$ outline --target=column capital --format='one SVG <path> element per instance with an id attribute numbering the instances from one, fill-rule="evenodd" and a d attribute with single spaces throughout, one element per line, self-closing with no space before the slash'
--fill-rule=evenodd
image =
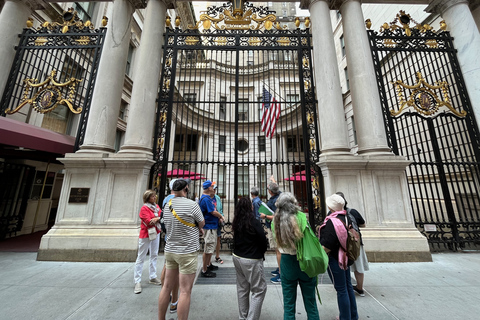
<path id="1" fill-rule="evenodd" d="M 309 9 L 310 6 L 317 2 L 322 2 L 322 1 L 327 3 L 329 8 L 332 10 L 336 9 L 337 10 L 345 3 L 351 1 L 355 1 L 362 2 L 362 0 L 301 0 L 300 3 L 300 8 L 303 9 Z"/>
<path id="2" fill-rule="evenodd" d="M 458 4 L 467 4 L 468 6 L 468 0 L 431 0 L 425 11 L 429 13 L 436 13 L 441 15 L 450 8 Z"/>

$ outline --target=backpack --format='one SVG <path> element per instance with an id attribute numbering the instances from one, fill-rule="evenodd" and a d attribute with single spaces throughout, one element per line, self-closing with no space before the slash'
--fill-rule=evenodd
<path id="1" fill-rule="evenodd" d="M 348 215 L 347 213 L 346 218 L 347 224 L 344 223 L 348 233 L 346 244 L 346 248 L 343 249 L 345 250 L 349 261 L 349 265 L 353 264 L 354 261 L 356 261 L 360 254 L 360 247 L 361 245 L 360 240 L 360 236 L 359 234 L 352 225 L 354 221 L 354 220 L 349 223 Z"/>
<path id="2" fill-rule="evenodd" d="M 327 268 L 329 259 L 318 239 L 315 235 L 307 221 L 306 227 L 303 232 L 304 235 L 302 239 L 297 242 L 296 250 L 297 252 L 297 260 L 299 261 L 300 269 L 304 272 L 310 277 L 314 277 L 325 272 Z"/>

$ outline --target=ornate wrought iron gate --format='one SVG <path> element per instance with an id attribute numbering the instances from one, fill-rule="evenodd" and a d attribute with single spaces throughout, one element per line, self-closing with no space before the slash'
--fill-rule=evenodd
<path id="1" fill-rule="evenodd" d="M 454 250 L 478 246 L 480 242 L 480 173 L 479 169 L 480 153 L 480 137 L 479 133 L 453 44 L 453 39 L 447 31 L 445 21 L 440 22 L 441 30 L 434 31 L 431 26 L 418 24 L 407 14 L 401 11 L 390 25 L 385 23 L 379 32 L 368 31 L 385 119 L 385 123 L 390 146 L 395 154 L 404 156 L 412 162 L 407 169 L 407 177 L 416 226 L 427 238 L 433 250 L 447 248 Z"/>
<path id="2" fill-rule="evenodd" d="M 165 36 L 163 67 L 159 93 L 156 130 L 157 134 L 154 150 L 156 163 L 152 170 L 152 183 L 162 196 L 168 192 L 168 182 L 171 178 L 186 177 L 193 180 L 189 196 L 194 199 L 202 195 L 201 182 L 207 179 L 216 180 L 218 187 L 217 194 L 221 197 L 226 224 L 222 237 L 222 243 L 228 243 L 231 238 L 230 227 L 238 197 L 250 196 L 250 187 L 258 186 L 262 200 L 266 201 L 269 178 L 273 176 L 282 191 L 289 191 L 295 194 L 301 207 L 308 213 L 311 224 L 315 225 L 321 218 L 321 197 L 323 185 L 320 170 L 315 164 L 318 160 L 317 117 L 312 69 L 311 36 L 308 28 L 310 20 L 305 21 L 306 28 L 300 28 L 300 19 L 296 20 L 294 30 L 289 30 L 276 21 L 275 15 L 266 8 L 236 2 L 239 7 L 232 4 L 226 4 L 220 7 L 209 7 L 206 14 L 201 14 L 199 23 L 184 31 L 168 27 Z M 271 116 L 267 122 L 267 111 Z M 167 17 L 167 27 L 171 23 Z M 176 25 L 181 24 L 177 17 Z"/>
<path id="3" fill-rule="evenodd" d="M 91 100 L 106 31 L 105 27 L 95 29 L 89 20 L 84 22 L 78 19 L 77 12 L 71 8 L 63 14 L 64 23 L 52 23 L 46 22 L 38 29 L 32 28 L 33 20 L 27 21 L 27 27 L 20 36 L 20 40 L 0 105 L 0 115 L 12 114 L 18 112 L 27 112 L 27 108 L 20 110 L 26 105 L 31 105 L 35 111 L 42 113 L 49 113 L 57 108 L 56 113 L 65 117 L 70 111 L 81 118 L 77 122 L 75 118 L 70 121 L 73 128 L 78 122 L 75 147 L 75 151 L 82 145 L 88 117 Z M 104 16 L 103 26 L 107 24 L 108 19 Z M 52 122 L 52 126 L 58 125 Z"/>

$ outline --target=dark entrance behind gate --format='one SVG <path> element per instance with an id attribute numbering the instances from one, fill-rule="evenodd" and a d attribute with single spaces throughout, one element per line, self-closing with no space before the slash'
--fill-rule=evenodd
<path id="1" fill-rule="evenodd" d="M 408 15 L 401 11 L 390 25 L 384 24 L 379 32 L 368 31 L 385 118 L 386 128 L 390 146 L 395 154 L 404 156 L 412 162 L 406 171 L 416 226 L 427 237 L 432 249 L 437 250 L 447 248 L 453 250 L 476 247 L 480 244 L 480 196 L 479 192 L 480 176 L 479 168 L 480 154 L 480 137 L 479 133 L 453 44 L 453 39 L 447 31 L 445 21 L 440 22 L 441 29 L 437 33 L 428 25 L 418 24 Z"/>
<path id="2" fill-rule="evenodd" d="M 299 19 L 294 30 L 289 30 L 276 20 L 275 14 L 266 8 L 240 3 L 239 7 L 228 3 L 220 7 L 209 7 L 206 14 L 202 14 L 197 25 L 183 31 L 178 28 L 167 28 L 164 49 L 163 66 L 158 103 L 157 136 L 154 149 L 156 163 L 152 170 L 152 183 L 161 195 L 169 193 L 168 183 L 172 178 L 185 177 L 193 180 L 189 196 L 194 200 L 202 195 L 202 182 L 208 179 L 216 181 L 226 223 L 222 237 L 222 244 L 228 244 L 231 239 L 230 227 L 233 217 L 235 205 L 240 197 L 249 197 L 251 187 L 258 187 L 261 199 L 266 202 L 268 196 L 267 185 L 273 178 L 279 185 L 281 190 L 294 193 L 304 211 L 309 213 L 310 224 L 315 225 L 321 218 L 321 198 L 323 182 L 319 168 L 314 164 L 318 159 L 317 118 L 312 69 L 311 42 L 308 18 L 305 23 L 306 28 L 301 28 Z"/>

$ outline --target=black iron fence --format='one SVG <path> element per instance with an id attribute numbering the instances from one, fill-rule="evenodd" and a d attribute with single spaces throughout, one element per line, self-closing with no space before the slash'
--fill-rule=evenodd
<path id="1" fill-rule="evenodd" d="M 380 32 L 368 31 L 385 119 L 385 123 L 390 146 L 395 154 L 404 156 L 412 162 L 406 172 L 416 226 L 427 238 L 433 250 L 449 249 L 453 250 L 476 247 L 480 244 L 480 175 L 479 171 L 480 159 L 480 135 L 454 48 L 453 41 L 442 20 L 441 29 L 436 32 L 429 25 L 413 24 L 410 16 L 401 12 L 390 25 L 384 25 Z"/>
<path id="2" fill-rule="evenodd" d="M 32 107 L 35 111 L 46 114 L 42 126 L 57 132 L 76 136 L 75 151 L 82 144 L 88 118 L 90 105 L 99 62 L 106 32 L 106 28 L 94 29 L 90 21 L 84 22 L 78 19 L 76 12 L 70 11 L 64 14 L 65 21 L 61 24 L 45 22 L 39 29 L 26 28 L 20 36 L 20 41 L 16 49 L 16 54 L 0 104 L 0 112 L 2 116 L 19 112 L 28 117 Z"/>
<path id="3" fill-rule="evenodd" d="M 152 168 L 152 183 L 161 196 L 169 193 L 168 182 L 173 178 L 184 177 L 192 179 L 189 196 L 196 200 L 203 194 L 202 183 L 207 179 L 216 181 L 226 223 L 222 233 L 222 244 L 228 244 L 232 239 L 231 227 L 235 206 L 240 197 L 250 197 L 250 188 L 258 187 L 261 199 L 266 202 L 269 197 L 267 186 L 273 179 L 279 184 L 280 190 L 294 193 L 302 209 L 308 214 L 312 225 L 317 225 L 322 218 L 321 206 L 323 182 L 320 170 L 315 164 L 318 160 L 319 148 L 317 129 L 317 112 L 312 70 L 311 37 L 309 29 L 296 27 L 292 31 L 277 24 L 273 21 L 256 30 L 236 21 L 236 28 L 215 28 L 206 16 L 201 16 L 199 24 L 191 29 L 183 31 L 178 28 L 168 28 L 165 35 L 163 66 L 158 103 L 156 137 L 154 151 L 156 164 Z M 274 15 L 266 9 L 250 7 L 260 18 Z M 222 12 L 224 8 L 213 7 L 208 10 L 210 17 Z M 201 23 L 204 30 L 197 28 Z"/>

